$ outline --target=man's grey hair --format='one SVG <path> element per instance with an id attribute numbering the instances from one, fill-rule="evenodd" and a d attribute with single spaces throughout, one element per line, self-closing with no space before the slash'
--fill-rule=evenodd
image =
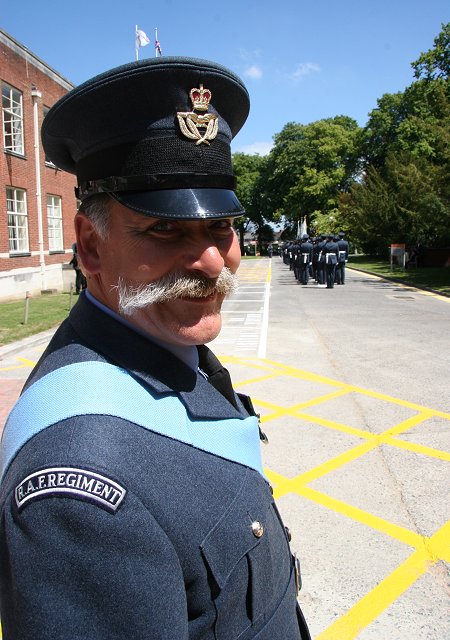
<path id="1" fill-rule="evenodd" d="M 90 197 L 80 204 L 79 208 L 79 212 L 83 212 L 89 219 L 92 223 L 99 236 L 105 241 L 108 237 L 110 225 L 110 211 L 112 200 L 110 195 L 106 193 L 101 193 Z"/>

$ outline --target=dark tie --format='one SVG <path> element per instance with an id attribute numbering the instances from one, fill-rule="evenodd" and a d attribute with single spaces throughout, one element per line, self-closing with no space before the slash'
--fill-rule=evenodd
<path id="1" fill-rule="evenodd" d="M 208 377 L 208 382 L 213 386 L 237 409 L 238 407 L 236 402 L 234 390 L 233 390 L 230 376 L 228 371 L 221 364 L 214 354 L 204 345 L 198 346 L 199 360 L 199 367 Z"/>

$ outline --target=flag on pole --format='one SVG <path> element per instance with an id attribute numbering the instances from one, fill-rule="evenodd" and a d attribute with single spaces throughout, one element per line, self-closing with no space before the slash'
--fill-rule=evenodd
<path id="1" fill-rule="evenodd" d="M 135 43 L 136 61 L 138 61 L 139 57 L 139 48 L 145 46 L 150 43 L 150 40 L 144 31 L 140 29 L 139 30 L 137 25 L 136 24 L 135 31 Z"/>
<path id="2" fill-rule="evenodd" d="M 307 234 L 307 228 L 306 217 L 303 217 L 302 220 L 300 228 L 300 237 L 303 237 L 303 235 Z"/>
<path id="3" fill-rule="evenodd" d="M 150 42 L 150 40 L 144 31 L 136 27 L 136 48 L 142 47 L 148 45 Z"/>
<path id="4" fill-rule="evenodd" d="M 162 56 L 162 52 L 160 44 L 158 38 L 157 32 L 157 28 L 155 28 L 155 57 Z"/>

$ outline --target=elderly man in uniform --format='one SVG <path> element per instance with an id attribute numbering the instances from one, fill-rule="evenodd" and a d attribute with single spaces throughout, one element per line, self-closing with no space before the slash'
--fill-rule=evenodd
<path id="1" fill-rule="evenodd" d="M 201 640 L 298 640 L 310 637 L 296 598 L 299 580 L 286 532 L 261 465 L 258 421 L 249 398 L 234 393 L 228 373 L 205 345 L 219 334 L 221 301 L 233 289 L 240 253 L 232 219 L 244 212 L 233 190 L 230 143 L 247 118 L 249 103 L 246 88 L 232 72 L 217 64 L 189 58 L 155 58 L 113 69 L 72 90 L 51 109 L 42 128 L 46 154 L 58 167 L 77 174 L 81 205 L 75 221 L 78 251 L 88 278 L 88 288 L 52 340 L 29 380 L 5 427 L 1 455 L 1 615 L 4 640 L 128 639 Z"/>

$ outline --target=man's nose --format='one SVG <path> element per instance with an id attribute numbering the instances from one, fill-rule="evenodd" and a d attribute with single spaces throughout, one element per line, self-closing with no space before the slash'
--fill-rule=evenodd
<path id="1" fill-rule="evenodd" d="M 220 274 L 225 266 L 225 262 L 214 240 L 208 235 L 202 235 L 202 237 L 193 239 L 185 253 L 184 261 L 186 269 L 199 272 L 209 278 L 217 278 Z"/>

